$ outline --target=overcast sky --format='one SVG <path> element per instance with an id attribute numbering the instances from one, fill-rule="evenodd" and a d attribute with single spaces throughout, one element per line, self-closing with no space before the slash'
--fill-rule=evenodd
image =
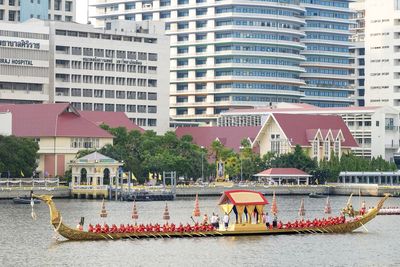
<path id="1" fill-rule="evenodd" d="M 87 22 L 87 11 L 88 1 L 93 1 L 91 0 L 78 0 L 76 1 L 77 9 L 77 22 L 86 24 Z"/>

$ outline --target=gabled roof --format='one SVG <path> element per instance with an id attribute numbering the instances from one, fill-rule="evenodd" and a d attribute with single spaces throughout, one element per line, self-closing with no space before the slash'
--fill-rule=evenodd
<path id="1" fill-rule="evenodd" d="M 80 158 L 75 161 L 80 162 L 103 162 L 115 163 L 119 162 L 115 160 L 100 153 L 96 151 L 92 153 Z"/>
<path id="2" fill-rule="evenodd" d="M 0 112 L 4 112 L 8 111 L 12 113 L 12 134 L 21 137 L 52 137 L 56 136 L 63 137 L 97 137 L 112 138 L 113 136 L 109 133 L 81 116 L 78 111 L 67 103 L 58 103 L 56 104 L 12 104 L 0 105 Z"/>
<path id="3" fill-rule="evenodd" d="M 145 130 L 135 124 L 131 121 L 129 119 L 124 112 L 113 112 L 91 111 L 79 111 L 79 115 L 80 114 L 86 119 L 94 123 L 99 126 L 103 124 L 105 124 L 111 127 L 112 128 L 124 127 L 129 131 L 133 130 L 137 130 L 141 132 L 145 132 L 143 131 Z"/>
<path id="4" fill-rule="evenodd" d="M 262 193 L 254 191 L 248 190 L 229 190 L 224 192 L 220 199 L 219 204 L 220 205 L 224 204 L 229 202 L 234 205 L 265 205 L 269 203 Z"/>
<path id="5" fill-rule="evenodd" d="M 310 130 L 320 129 L 322 136 L 326 138 L 323 133 L 329 134 L 329 130 L 334 131 L 341 131 L 345 140 L 341 143 L 343 147 L 359 147 L 355 140 L 348 128 L 340 116 L 330 115 L 320 115 L 298 114 L 271 114 L 282 130 L 292 146 L 298 145 L 303 146 L 310 146 L 309 140 Z M 269 119 L 265 122 L 268 123 Z"/>
<path id="6" fill-rule="evenodd" d="M 295 168 L 272 168 L 265 170 L 255 175 L 256 176 L 261 176 L 265 177 L 272 176 L 283 176 L 281 177 L 288 176 L 312 176 L 307 173 L 299 169 Z"/>
<path id="7" fill-rule="evenodd" d="M 238 152 L 241 145 L 241 140 L 249 138 L 252 143 L 262 126 L 249 126 L 247 127 L 178 127 L 175 132 L 178 137 L 181 137 L 185 135 L 192 135 L 194 143 L 200 146 L 209 147 L 213 141 L 218 140 L 226 147 L 230 148 Z"/>

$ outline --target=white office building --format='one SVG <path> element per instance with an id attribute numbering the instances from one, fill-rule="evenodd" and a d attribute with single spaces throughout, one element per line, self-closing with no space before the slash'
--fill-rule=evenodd
<path id="1" fill-rule="evenodd" d="M 108 25 L 108 30 L 94 29 L 92 25 L 56 22 L 51 22 L 51 36 L 53 44 L 52 58 L 50 68 L 53 73 L 50 80 L 50 87 L 55 88 L 54 95 L 50 95 L 51 102 L 69 102 L 78 109 L 85 110 L 126 112 L 127 116 L 138 125 L 146 129 L 152 129 L 158 132 L 165 132 L 169 127 L 168 106 L 169 92 L 169 40 L 164 34 L 164 23 L 137 23 L 129 21 L 114 21 Z"/>
<path id="2" fill-rule="evenodd" d="M 366 64 L 365 79 L 366 101 L 366 105 L 380 105 L 378 106 L 388 105 L 396 107 L 400 106 L 400 1 L 396 0 L 379 1 L 373 0 L 365 0 L 365 58 Z"/>
<path id="3" fill-rule="evenodd" d="M 164 24 L 160 22 L 143 22 L 117 21 L 107 24 L 107 29 L 96 29 L 91 25 L 64 22 L 44 21 L 34 19 L 20 24 L 10 23 L 0 24 L 0 28 L 9 30 L 0 30 L 0 103 L 40 103 L 47 102 L 54 103 L 69 102 L 77 109 L 94 111 L 125 112 L 128 117 L 138 125 L 147 130 L 154 130 L 159 133 L 165 133 L 169 128 L 169 38 L 164 35 Z"/>
<path id="4" fill-rule="evenodd" d="M 23 22 L 33 18 L 44 20 L 67 21 L 76 21 L 76 0 L 0 0 L 0 21 Z"/>
<path id="5" fill-rule="evenodd" d="M 243 110 L 239 109 L 221 113 L 218 122 L 218 126 L 261 126 L 271 113 L 306 114 L 333 115 L 337 115 L 342 117 L 359 146 L 351 150 L 355 155 L 368 158 L 381 156 L 387 160 L 393 162 L 395 154 L 399 153 L 399 143 L 400 137 L 399 132 L 400 120 L 399 111 L 395 108 L 387 106 L 383 107 L 360 107 L 326 108 L 320 108 L 303 104 L 279 104 L 281 105 L 265 108 L 259 108 Z"/>
<path id="6" fill-rule="evenodd" d="M 40 103 L 49 101 L 49 29 L 43 21 L 34 20 L 29 23 L 0 23 L 0 103 Z"/>

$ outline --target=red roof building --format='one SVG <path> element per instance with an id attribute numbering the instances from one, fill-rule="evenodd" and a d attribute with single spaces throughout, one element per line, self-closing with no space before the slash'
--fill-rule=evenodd
<path id="1" fill-rule="evenodd" d="M 315 158 L 319 161 L 323 159 L 330 159 L 332 150 L 339 158 L 342 153 L 358 146 L 358 145 L 348 128 L 341 117 L 333 115 L 319 115 L 297 114 L 274 114 L 269 115 L 258 134 L 253 145 L 259 146 L 261 155 L 271 152 L 278 154 L 292 152 L 296 145 L 301 146 L 311 158 Z"/>
<path id="2" fill-rule="evenodd" d="M 217 140 L 221 142 L 225 147 L 230 148 L 239 153 L 242 139 L 248 139 L 252 143 L 257 135 L 261 127 L 259 126 L 255 126 L 253 127 L 185 127 L 177 128 L 175 132 L 178 137 L 181 137 L 185 135 L 189 135 L 193 137 L 193 142 L 200 146 L 210 147 L 213 141 Z"/>
<path id="3" fill-rule="evenodd" d="M 309 179 L 311 175 L 299 169 L 295 168 L 271 168 L 254 175 L 259 178 L 259 180 L 267 183 L 271 185 L 294 184 L 301 185 L 299 184 L 304 184 L 309 185 Z"/>
<path id="4" fill-rule="evenodd" d="M 67 103 L 59 103 L 55 104 L 8 104 L 0 105 L 0 112 L 10 112 L 12 117 L 12 134 L 21 137 L 28 137 L 35 138 L 39 145 L 39 165 L 36 172 L 43 177 L 51 177 L 64 175 L 67 164 L 74 159 L 77 152 L 83 149 L 98 149 L 107 144 L 113 144 L 113 136 L 108 132 L 100 128 L 99 125 L 104 123 L 112 127 L 125 127 L 129 130 L 136 129 L 143 131 L 141 128 L 136 126 L 126 117 L 124 113 L 100 112 L 89 112 L 79 111 Z"/>

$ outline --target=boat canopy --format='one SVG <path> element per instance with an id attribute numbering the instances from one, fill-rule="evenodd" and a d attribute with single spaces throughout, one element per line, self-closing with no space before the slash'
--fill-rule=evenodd
<path id="1" fill-rule="evenodd" d="M 264 205 L 269 204 L 267 200 L 262 193 L 254 191 L 246 190 L 229 190 L 224 192 L 220 199 L 219 204 L 219 205 L 228 204 L 232 204 L 236 206 L 241 205 Z"/>
<path id="2" fill-rule="evenodd" d="M 230 190 L 224 192 L 220 199 L 219 204 L 221 208 L 226 214 L 230 214 L 232 210 L 237 214 L 237 223 L 243 223 L 242 217 L 243 213 L 251 215 L 249 216 L 246 215 L 245 223 L 251 223 L 251 216 L 255 211 L 257 214 L 257 222 L 261 222 L 261 216 L 263 212 L 263 208 L 268 202 L 262 193 L 254 191 L 246 190 Z"/>

